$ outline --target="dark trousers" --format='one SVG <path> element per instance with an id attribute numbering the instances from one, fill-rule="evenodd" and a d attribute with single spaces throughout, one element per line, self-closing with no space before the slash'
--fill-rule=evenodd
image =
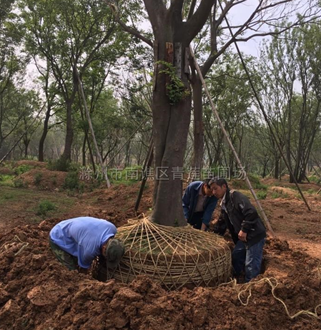
<path id="1" fill-rule="evenodd" d="M 232 262 L 234 270 L 235 276 L 237 277 L 241 274 L 244 269 L 245 271 L 245 281 L 248 282 L 252 279 L 259 275 L 261 270 L 261 265 L 263 257 L 263 247 L 265 242 L 264 238 L 255 244 L 250 247 L 243 242 L 239 240 L 236 244 L 232 253 Z"/>
<path id="2" fill-rule="evenodd" d="M 195 214 L 194 212 L 191 218 L 191 219 L 187 222 L 193 226 L 193 228 L 197 229 L 201 229 L 202 224 L 202 220 L 204 212 L 196 212 Z"/>
<path id="3" fill-rule="evenodd" d="M 49 238 L 49 241 L 50 247 L 53 253 L 60 263 L 61 263 L 65 266 L 70 270 L 74 270 L 78 268 L 78 258 L 70 254 L 63 250 L 57 245 Z"/>

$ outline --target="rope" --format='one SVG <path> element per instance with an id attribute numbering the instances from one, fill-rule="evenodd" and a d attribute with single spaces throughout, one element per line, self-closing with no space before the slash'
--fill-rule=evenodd
<path id="1" fill-rule="evenodd" d="M 294 175 L 290 165 L 285 157 L 281 147 L 278 139 L 274 133 L 270 122 L 263 105 L 257 92 L 255 88 L 251 77 L 240 50 L 236 41 L 235 35 L 234 35 L 226 15 L 224 17 L 231 36 L 243 67 L 246 74 L 252 90 L 259 105 L 259 107 L 270 130 L 272 136 L 279 150 L 281 156 L 290 173 L 303 200 L 309 211 L 311 211 L 311 209 L 298 183 Z M 219 1 L 219 4 L 222 11 L 223 11 L 221 1 Z"/>
<path id="2" fill-rule="evenodd" d="M 271 288 L 271 292 L 274 298 L 282 304 L 286 312 L 286 313 L 290 319 L 294 319 L 300 315 L 306 315 L 320 319 L 321 319 L 320 315 L 318 315 L 317 311 L 321 306 L 321 304 L 319 304 L 315 307 L 314 312 L 313 312 L 306 310 L 301 310 L 296 313 L 292 315 L 290 315 L 288 308 L 283 300 L 276 296 L 275 291 L 279 283 L 278 282 L 276 278 L 264 278 L 262 279 L 257 281 L 253 281 L 247 284 L 241 286 L 245 289 L 241 289 L 238 293 L 238 299 L 243 306 L 247 306 L 252 295 L 252 288 L 253 286 L 261 283 L 265 283 L 269 284 Z M 246 299 L 242 298 L 242 295 L 244 295 L 248 292 Z"/>
<path id="3" fill-rule="evenodd" d="M 145 275 L 160 283 L 164 287 L 169 290 L 173 289 L 177 289 L 187 285 L 196 286 L 215 286 L 228 280 L 231 273 L 231 252 L 225 240 L 219 236 L 214 234 L 196 230 L 189 225 L 184 227 L 172 227 L 164 226 L 151 222 L 146 218 L 134 221 L 130 221 L 128 225 L 121 227 L 116 234 L 116 238 L 121 239 L 125 246 L 125 253 L 119 266 L 114 273 L 114 278 L 124 283 L 129 283 L 139 275 Z"/>
<path id="4" fill-rule="evenodd" d="M 195 67 L 197 71 L 205 92 L 208 98 L 211 107 L 213 112 L 228 143 L 240 168 L 242 169 L 242 173 L 247 184 L 253 196 L 261 214 L 264 222 L 268 228 L 268 232 L 269 236 L 274 237 L 275 235 L 271 225 L 257 196 L 253 188 L 251 183 L 238 155 L 228 134 L 225 128 L 217 110 L 213 102 L 208 89 L 200 68 L 198 64 L 195 56 L 190 45 L 189 49 L 191 56 L 193 59 Z"/>
<path id="5" fill-rule="evenodd" d="M 7 251 L 13 245 L 15 245 L 15 242 L 22 243 L 22 245 L 18 251 L 14 255 L 16 256 L 22 252 L 29 244 L 29 242 L 25 242 L 20 239 L 17 235 L 15 235 L 12 242 L 6 243 L 1 246 L 0 250 L 4 250 Z"/>

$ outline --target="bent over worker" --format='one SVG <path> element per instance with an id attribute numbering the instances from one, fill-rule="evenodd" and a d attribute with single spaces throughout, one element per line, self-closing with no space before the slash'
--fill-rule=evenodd
<path id="1" fill-rule="evenodd" d="M 238 191 L 230 190 L 225 179 L 217 178 L 213 180 L 213 192 L 216 197 L 221 199 L 221 214 L 214 232 L 223 235 L 228 227 L 235 245 L 232 254 L 232 262 L 236 279 L 240 276 L 243 270 L 245 270 L 245 281 L 248 282 L 260 274 L 261 266 L 263 255 L 263 247 L 265 242 L 266 232 L 265 227 L 256 210 L 247 197 Z"/>
<path id="2" fill-rule="evenodd" d="M 106 259 L 106 263 L 107 269 L 115 269 L 118 265 L 125 251 L 123 243 L 114 237 L 117 231 L 115 225 L 106 220 L 90 217 L 78 217 L 59 222 L 51 230 L 49 236 L 50 246 L 56 258 L 70 270 L 84 270 L 89 269 L 95 257 L 102 256 Z"/>
<path id="3" fill-rule="evenodd" d="M 203 181 L 195 181 L 189 184 L 184 193 L 182 200 L 183 211 L 185 216 L 186 221 L 194 227 L 194 228 L 199 229 L 206 231 L 208 229 L 209 223 L 211 220 L 212 214 L 216 206 L 218 199 L 213 195 L 212 186 L 212 179 L 207 179 Z"/>

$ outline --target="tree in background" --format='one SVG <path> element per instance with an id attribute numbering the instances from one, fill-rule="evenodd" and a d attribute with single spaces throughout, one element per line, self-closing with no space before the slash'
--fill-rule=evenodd
<path id="1" fill-rule="evenodd" d="M 194 41 L 194 52 L 197 56 L 202 74 L 205 77 L 209 73 L 212 66 L 217 64 L 217 59 L 235 42 L 246 42 L 252 38 L 265 36 L 279 34 L 295 26 L 303 24 L 316 18 L 319 13 L 320 9 L 317 2 L 308 2 L 304 4 L 299 0 L 284 0 L 269 2 L 260 0 L 256 2 L 254 6 L 248 6 L 246 15 L 239 15 L 244 5 L 244 1 L 219 1 L 214 1 L 209 12 L 208 20 Z M 192 166 L 202 168 L 203 158 L 204 141 L 203 132 L 203 115 L 202 84 L 193 62 L 191 62 L 192 75 L 190 80 L 193 92 L 193 111 L 194 119 L 193 123 L 194 133 L 194 152 Z M 280 25 L 286 17 L 293 17 L 291 23 L 276 30 L 274 28 Z M 191 0 L 189 9 L 188 18 L 192 15 L 197 4 L 197 0 Z M 233 35 L 231 36 L 226 20 L 229 22 Z M 229 21 L 231 16 L 234 21 Z M 273 31 L 269 30 L 273 26 Z M 297 15 L 298 10 L 301 14 Z"/>
<path id="2" fill-rule="evenodd" d="M 100 1 L 90 0 L 69 1 L 61 0 L 57 1 L 47 0 L 40 1 L 28 0 L 20 0 L 20 8 L 25 30 L 26 49 L 33 54 L 47 60 L 50 66 L 51 75 L 56 81 L 61 95 L 64 100 L 66 109 L 66 136 L 63 156 L 64 160 L 70 160 L 73 137 L 73 118 L 76 111 L 75 102 L 79 87 L 78 76 L 80 80 L 93 62 L 97 61 L 104 63 L 108 62 L 114 65 L 128 43 L 125 37 L 119 35 L 119 30 L 115 24 L 113 17 L 108 7 L 100 5 Z"/>
<path id="3" fill-rule="evenodd" d="M 243 141 L 250 128 L 251 121 L 254 116 L 252 106 L 254 101 L 252 91 L 249 85 L 247 77 L 243 68 L 236 54 L 226 52 L 212 69 L 207 79 L 209 91 L 213 97 L 213 101 L 216 106 L 226 130 L 241 159 L 245 160 L 245 154 L 247 151 L 247 147 L 243 145 Z M 205 118 L 204 123 L 205 133 L 205 142 L 210 166 L 227 166 L 231 171 L 235 171 L 234 157 L 228 145 L 224 143 L 224 136 L 221 128 L 213 116 L 212 109 L 205 105 Z M 244 58 L 253 73 L 253 78 L 255 73 L 255 65 L 252 58 Z"/>
<path id="4" fill-rule="evenodd" d="M 23 55 L 18 55 L 16 50 L 19 44 L 21 38 L 20 31 L 15 27 L 16 19 L 16 15 L 11 12 L 13 1 L 6 1 L 2 0 L 0 3 L 0 154 L 3 156 L 6 152 L 8 146 L 4 146 L 4 141 L 11 136 L 21 121 L 21 115 L 15 108 L 17 104 L 17 98 L 15 98 L 15 94 L 19 92 L 26 61 Z"/>
<path id="5" fill-rule="evenodd" d="M 319 52 L 318 39 L 321 33 L 316 31 L 316 25 L 312 24 L 303 28 L 291 30 L 285 33 L 281 39 L 276 37 L 266 46 L 262 56 L 262 63 L 261 68 L 264 79 L 264 102 L 279 143 L 284 150 L 293 175 L 290 176 L 290 182 L 294 182 L 294 177 L 297 182 L 301 182 L 305 177 L 305 173 L 313 142 L 317 132 L 320 128 L 320 86 L 319 82 L 321 59 Z M 279 177 L 280 157 L 276 156 L 275 161 L 275 176 Z M 279 151 L 275 153 L 279 156 Z"/>

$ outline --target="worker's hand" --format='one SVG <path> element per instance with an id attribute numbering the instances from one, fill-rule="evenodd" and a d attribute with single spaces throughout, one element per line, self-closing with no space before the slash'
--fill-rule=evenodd
<path id="1" fill-rule="evenodd" d="M 248 241 L 247 240 L 247 233 L 246 233 L 241 230 L 240 230 L 238 234 L 239 241 L 240 240 L 244 242 Z"/>
<path id="2" fill-rule="evenodd" d="M 203 223 L 202 222 L 201 230 L 206 231 L 207 231 L 207 225 Z"/>

